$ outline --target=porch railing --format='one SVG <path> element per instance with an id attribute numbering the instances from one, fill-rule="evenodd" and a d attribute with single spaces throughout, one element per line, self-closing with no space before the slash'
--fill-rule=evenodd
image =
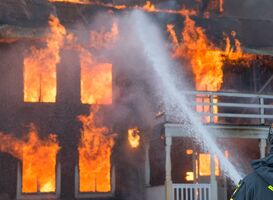
<path id="1" fill-rule="evenodd" d="M 221 92 L 207 92 L 196 91 L 192 92 L 188 92 L 184 93 L 190 98 L 193 98 L 191 102 L 193 102 L 192 104 L 195 108 L 202 116 L 207 118 L 210 123 L 223 122 L 234 122 L 235 120 L 239 120 L 239 123 L 246 120 L 251 120 L 255 124 L 260 124 L 271 123 L 273 120 L 273 95 L 251 94 L 243 93 Z"/>
<path id="2" fill-rule="evenodd" d="M 173 200 L 211 200 L 211 189 L 210 184 L 173 184 Z"/>

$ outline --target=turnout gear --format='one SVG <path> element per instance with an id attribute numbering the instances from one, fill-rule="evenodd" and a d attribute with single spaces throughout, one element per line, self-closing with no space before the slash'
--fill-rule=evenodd
<path id="1" fill-rule="evenodd" d="M 245 177 L 239 184 L 232 197 L 231 200 L 273 200 L 273 150 L 272 146 L 273 144 L 273 131 L 272 124 L 269 130 L 269 131 L 267 140 L 268 144 L 271 148 L 270 150 L 270 154 L 266 157 L 258 160 L 252 161 L 252 167 L 254 170 L 254 172 Z"/>
<path id="2" fill-rule="evenodd" d="M 252 166 L 254 170 L 255 171 L 251 174 L 250 174 L 240 182 L 231 199 L 232 200 L 273 200 L 273 154 L 270 154 L 270 155 L 262 159 L 256 160 L 252 162 Z"/>
<path id="3" fill-rule="evenodd" d="M 262 159 L 253 161 L 252 164 L 254 171 L 252 174 L 250 174 L 240 182 L 231 199 L 232 200 L 273 200 L 273 154 L 270 154 L 270 155 Z"/>

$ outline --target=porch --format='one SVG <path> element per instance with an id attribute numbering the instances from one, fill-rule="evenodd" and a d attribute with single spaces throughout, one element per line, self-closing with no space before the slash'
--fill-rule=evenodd
<path id="1" fill-rule="evenodd" d="M 260 157 L 264 157 L 266 153 L 266 139 L 268 131 L 268 126 L 273 118 L 273 95 L 245 94 L 239 93 L 207 92 L 189 92 L 188 94 L 190 99 L 200 99 L 197 101 L 192 101 L 191 106 L 201 109 L 200 115 L 202 119 L 205 119 L 204 126 L 210 133 L 213 138 L 229 138 L 252 139 L 259 140 L 259 151 Z M 165 114 L 163 121 L 164 121 L 165 156 L 165 186 L 147 187 L 147 200 L 156 200 L 160 199 L 165 200 L 218 200 L 216 199 L 226 200 L 227 196 L 221 194 L 215 174 L 215 160 L 211 159 L 210 165 L 210 171 L 209 183 L 198 182 L 195 180 L 191 183 L 173 183 L 172 176 L 172 170 L 171 149 L 174 138 L 186 138 L 193 137 L 192 134 L 187 131 L 187 127 L 184 125 L 173 121 L 172 117 Z M 213 152 L 209 152 L 211 158 L 215 156 Z M 148 179 L 145 183 L 149 183 Z M 146 180 L 147 178 L 147 171 L 146 173 Z"/>

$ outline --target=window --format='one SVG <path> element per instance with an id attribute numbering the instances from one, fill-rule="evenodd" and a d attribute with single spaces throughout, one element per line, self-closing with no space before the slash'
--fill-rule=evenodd
<path id="1" fill-rule="evenodd" d="M 101 63 L 97 62 L 87 50 L 83 49 L 82 48 L 80 53 L 81 75 L 81 102 L 84 104 L 112 104 L 112 64 L 108 63 Z"/>
<path id="2" fill-rule="evenodd" d="M 199 156 L 199 175 L 202 176 L 210 176 L 211 174 L 211 156 L 210 154 L 200 153 Z M 214 159 L 215 167 L 215 175 L 218 176 L 220 175 L 220 169 L 219 160 L 215 155 Z"/>

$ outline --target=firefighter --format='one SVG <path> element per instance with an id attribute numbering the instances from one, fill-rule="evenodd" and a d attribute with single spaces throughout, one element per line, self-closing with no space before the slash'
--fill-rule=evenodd
<path id="1" fill-rule="evenodd" d="M 248 175 L 238 184 L 237 188 L 231 198 L 231 200 L 273 200 L 273 123 L 269 129 L 269 131 L 267 141 L 269 149 L 269 154 L 264 158 L 257 160 L 252 161 L 252 166 L 254 170 L 254 172 Z"/>

